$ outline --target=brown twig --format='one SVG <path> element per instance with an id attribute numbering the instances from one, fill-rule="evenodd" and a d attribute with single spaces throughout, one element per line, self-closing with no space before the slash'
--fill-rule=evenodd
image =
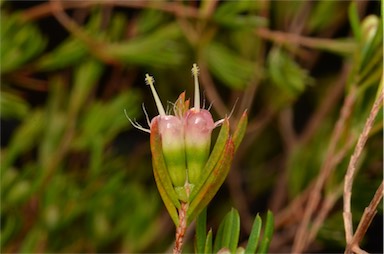
<path id="1" fill-rule="evenodd" d="M 337 102 L 343 93 L 346 79 L 350 68 L 349 64 L 345 64 L 341 73 L 335 84 L 331 86 L 327 92 L 323 97 L 324 98 L 319 106 L 311 118 L 306 125 L 304 130 L 299 137 L 299 143 L 303 144 L 307 143 L 315 134 L 321 124 L 320 124 L 323 120 L 334 107 Z"/>
<path id="2" fill-rule="evenodd" d="M 275 219 L 275 229 L 278 229 L 288 224 L 296 223 L 301 217 L 302 219 L 302 212 L 304 205 L 310 194 L 310 190 L 313 188 L 314 184 L 315 183 L 311 183 L 308 188 L 301 192 L 299 196 L 298 196 L 291 202 L 290 203 L 288 207 L 276 214 Z M 297 219 L 292 219 L 295 218 Z"/>
<path id="3" fill-rule="evenodd" d="M 357 229 L 353 237 L 350 245 L 347 245 L 346 253 L 350 253 L 350 252 L 349 248 L 356 252 L 355 249 L 356 249 L 360 250 L 359 246 L 358 246 L 361 241 L 363 238 L 376 213 L 377 206 L 378 206 L 380 202 L 383 197 L 383 181 L 382 181 L 368 207 L 366 207 L 360 221 Z"/>
<path id="4" fill-rule="evenodd" d="M 86 32 L 71 19 L 64 11 L 63 6 L 61 0 L 50 0 L 51 8 L 52 12 L 55 17 L 60 23 L 64 27 L 71 33 L 76 37 L 86 44 L 89 48 L 91 53 L 104 62 L 110 64 L 118 66 L 120 63 L 109 55 L 104 53 L 103 49 L 104 47 L 103 43 L 99 41 L 95 41 L 95 39 L 88 36 Z"/>
<path id="5" fill-rule="evenodd" d="M 300 253 L 304 250 L 308 243 L 308 226 L 312 216 L 321 199 L 321 191 L 327 178 L 334 169 L 335 168 L 334 159 L 333 160 L 335 153 L 337 144 L 343 132 L 345 123 L 350 116 L 352 107 L 355 101 L 356 94 L 356 90 L 353 86 L 352 89 L 346 98 L 342 107 L 340 116 L 336 124 L 332 134 L 330 142 L 328 146 L 327 153 L 319 174 L 316 180 L 314 187 L 311 191 L 311 193 L 306 207 L 305 212 L 294 240 L 292 251 L 296 253 Z"/>
<path id="6" fill-rule="evenodd" d="M 161 10 L 162 11 L 172 13 L 177 16 L 191 17 L 198 18 L 199 16 L 198 9 L 179 4 L 178 2 L 170 2 L 148 1 L 137 1 L 115 0 L 100 0 L 98 1 L 65 1 L 63 4 L 63 9 L 86 8 L 96 5 L 121 6 L 119 7 L 135 8 L 139 9 L 146 8 Z M 49 16 L 53 13 L 50 4 L 51 3 L 45 3 L 31 8 L 23 12 L 23 17 L 26 21 L 30 21 L 35 20 Z"/>
<path id="7" fill-rule="evenodd" d="M 354 244 L 358 244 L 354 241 L 352 241 L 353 237 L 352 215 L 351 212 L 351 202 L 352 188 L 354 177 L 356 170 L 356 166 L 359 158 L 367 140 L 375 119 L 379 111 L 382 106 L 383 100 L 383 92 L 381 92 L 374 104 L 372 108 L 369 116 L 366 122 L 363 130 L 360 136 L 356 145 L 355 150 L 351 157 L 345 177 L 344 186 L 344 200 L 343 215 L 347 246 L 346 253 L 350 253 L 350 252 Z"/>
<path id="8" fill-rule="evenodd" d="M 314 219 L 313 224 L 308 237 L 308 243 L 312 242 L 315 238 L 323 223 L 327 217 L 327 216 L 331 210 L 334 206 L 336 202 L 342 194 L 342 186 L 340 185 L 328 195 L 323 202 L 321 208 L 319 209 L 319 213 L 317 217 Z"/>
<path id="9" fill-rule="evenodd" d="M 335 43 L 334 39 L 317 38 L 307 37 L 295 34 L 282 32 L 278 31 L 274 31 L 264 28 L 259 28 L 255 30 L 256 35 L 260 36 L 261 38 L 269 40 L 279 44 L 286 45 L 286 44 L 290 45 L 294 44 L 295 45 L 297 44 L 306 47 L 315 49 L 322 48 L 327 48 L 328 45 L 332 45 Z M 348 52 L 353 50 L 354 44 L 352 43 L 348 44 L 343 42 L 342 47 L 344 51 Z"/>

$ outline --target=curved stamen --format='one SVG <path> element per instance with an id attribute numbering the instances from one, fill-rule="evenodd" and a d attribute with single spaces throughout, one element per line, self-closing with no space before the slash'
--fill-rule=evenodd
<path id="1" fill-rule="evenodd" d="M 146 84 L 150 86 L 153 96 L 155 100 L 156 105 L 158 109 L 159 113 L 161 116 L 165 116 L 166 114 L 160 99 L 158 95 L 154 86 L 154 78 L 151 76 L 147 74 L 146 75 L 145 80 Z"/>
<path id="2" fill-rule="evenodd" d="M 152 126 L 151 125 L 147 111 L 146 111 L 144 103 L 142 103 L 142 108 L 145 115 L 148 126 Z"/>
<path id="3" fill-rule="evenodd" d="M 129 121 L 132 125 L 134 127 L 145 132 L 150 133 L 150 130 L 143 127 L 143 126 L 136 122 L 135 118 L 133 122 L 130 117 L 129 117 L 127 112 L 125 108 L 124 110 L 125 115 Z"/>
<path id="4" fill-rule="evenodd" d="M 197 65 L 195 64 L 193 64 L 192 73 L 194 77 L 195 92 L 194 101 L 194 107 L 197 112 L 201 111 L 200 110 L 200 97 L 199 86 L 198 79 L 199 69 Z"/>

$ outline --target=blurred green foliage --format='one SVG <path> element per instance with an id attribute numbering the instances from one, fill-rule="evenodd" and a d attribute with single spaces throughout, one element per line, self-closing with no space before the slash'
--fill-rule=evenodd
<path id="1" fill-rule="evenodd" d="M 150 116 L 156 115 L 143 78 L 148 71 L 158 78 L 157 85 L 161 97 L 173 101 L 182 90 L 192 91 L 192 80 L 187 71 L 195 61 L 203 68 L 201 78 L 209 102 L 213 102 L 213 112 L 218 118 L 230 113 L 221 111 L 220 102 L 230 109 L 238 97 L 239 101 L 231 120 L 236 121 L 244 109 L 248 108 L 250 124 L 233 169 L 237 172 L 244 197 L 236 199 L 231 180 L 209 208 L 208 223 L 216 223 L 218 236 L 209 232 L 204 239 L 206 250 L 217 250 L 213 241 L 219 242 L 220 232 L 230 218 L 238 220 L 236 227 L 246 229 L 233 209 L 220 227 L 216 218 L 226 213 L 230 203 L 240 210 L 240 218 L 245 212 L 238 208 L 240 200 L 246 200 L 245 206 L 252 215 L 272 209 L 275 217 L 310 185 L 322 167 L 334 127 L 339 118 L 344 98 L 356 91 L 350 117 L 346 119 L 342 134 L 336 143 L 336 151 L 347 150 L 326 183 L 325 196 L 334 192 L 343 180 L 350 156 L 377 94 L 382 73 L 383 44 L 382 23 L 378 10 L 379 2 L 316 1 L 230 1 L 172 2 L 158 1 L 140 4 L 128 1 L 120 6 L 91 2 L 81 8 L 75 4 L 65 13 L 75 20 L 80 32 L 66 31 L 46 3 L 35 2 L 27 5 L 21 2 L 1 1 L 0 57 L 1 61 L 1 224 L 1 252 L 164 252 L 171 245 L 174 234 L 173 224 L 165 211 L 153 179 L 148 137 L 133 129 L 124 115 L 125 108 L 129 116 L 145 123 L 140 104 L 145 101 Z M 356 224 L 382 178 L 382 113 L 380 113 L 368 140 L 355 182 L 352 203 L 353 218 Z M 345 242 L 341 206 L 337 202 L 320 229 L 315 251 L 343 251 Z M 250 229 L 241 234 L 238 243 L 230 245 L 246 248 Z M 278 206 L 270 208 L 281 183 L 283 200 Z M 277 224 L 278 232 L 293 232 L 289 224 Z M 275 246 L 272 239 L 270 251 L 286 250 L 285 246 Z M 365 242 L 369 244 L 378 236 L 367 233 Z M 310 131 L 309 123 L 318 116 L 320 121 Z M 193 241 L 188 238 L 186 250 L 193 250 Z M 368 245 L 368 251 L 383 251 Z M 363 13 L 358 11 L 362 5 L 368 9 Z M 35 10 L 40 6 L 45 16 Z"/>

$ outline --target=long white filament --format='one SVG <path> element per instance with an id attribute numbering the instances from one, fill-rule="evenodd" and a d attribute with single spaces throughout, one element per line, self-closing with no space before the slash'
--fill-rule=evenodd
<path id="1" fill-rule="evenodd" d="M 197 65 L 195 64 L 193 64 L 192 73 L 194 77 L 195 92 L 194 97 L 194 108 L 198 113 L 200 110 L 200 95 L 198 79 L 199 69 Z"/>
<path id="2" fill-rule="evenodd" d="M 153 96 L 155 100 L 156 105 L 158 109 L 160 116 L 165 116 L 166 114 L 164 108 L 158 95 L 154 86 L 154 78 L 151 76 L 147 74 L 146 75 L 145 80 L 147 85 L 149 85 L 151 89 Z"/>

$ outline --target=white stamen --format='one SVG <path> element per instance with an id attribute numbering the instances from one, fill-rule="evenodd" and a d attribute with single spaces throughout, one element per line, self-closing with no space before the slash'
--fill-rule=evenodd
<path id="1" fill-rule="evenodd" d="M 197 65 L 195 64 L 193 64 L 192 73 L 194 77 L 195 92 L 194 101 L 194 108 L 198 113 L 200 110 L 200 97 L 199 86 L 198 79 L 199 69 Z"/>
<path id="2" fill-rule="evenodd" d="M 149 85 L 151 89 L 153 96 L 155 100 L 156 105 L 158 109 L 159 113 L 161 116 L 165 116 L 166 114 L 160 99 L 155 89 L 154 85 L 154 81 L 153 77 L 146 74 L 145 80 L 147 85 Z"/>
<path id="3" fill-rule="evenodd" d="M 203 104 L 202 108 L 205 109 L 206 104 L 206 100 L 205 91 L 203 91 Z"/>
<path id="4" fill-rule="evenodd" d="M 145 106 L 143 102 L 142 104 L 142 108 L 144 113 L 146 117 L 146 120 L 149 127 L 151 125 L 150 122 L 148 114 L 145 108 Z"/>
<path id="5" fill-rule="evenodd" d="M 223 119 L 221 119 L 215 122 L 214 124 L 214 128 L 215 128 L 221 125 L 225 120 L 225 118 Z"/>
<path id="6" fill-rule="evenodd" d="M 237 104 L 239 100 L 239 98 L 237 98 L 231 111 L 228 117 L 228 119 L 230 119 L 232 115 L 233 114 Z"/>
<path id="7" fill-rule="evenodd" d="M 126 109 L 124 109 L 125 116 L 126 116 L 129 121 L 132 125 L 134 127 L 145 132 L 150 133 L 150 129 L 147 129 L 143 127 L 138 123 L 136 121 L 132 121 L 131 119 L 128 115 Z"/>
<path id="8" fill-rule="evenodd" d="M 207 109 L 209 111 L 210 111 L 213 105 L 214 101 L 212 101 Z"/>
<path id="9" fill-rule="evenodd" d="M 226 118 L 230 119 L 233 114 L 239 99 L 240 98 L 237 98 L 231 111 L 228 117 L 226 116 L 224 119 L 221 119 L 215 122 L 214 124 L 215 128 L 218 126 L 220 126 L 225 120 L 225 118 Z M 211 108 L 212 104 L 212 102 L 210 106 Z"/>

